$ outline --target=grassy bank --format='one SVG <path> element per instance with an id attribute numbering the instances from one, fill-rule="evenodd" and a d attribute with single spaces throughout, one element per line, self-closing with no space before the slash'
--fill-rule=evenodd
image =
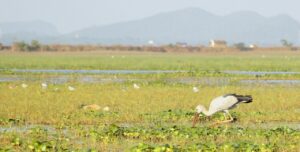
<path id="1" fill-rule="evenodd" d="M 31 53 L 9 52 L 0 52 L 0 69 L 7 69 L 15 68 L 22 69 L 111 69 L 123 69 L 146 70 L 176 70 L 199 71 L 210 71 L 233 70 L 264 71 L 300 71 L 300 54 L 297 52 L 280 53 L 276 52 L 255 52 L 257 53 L 249 52 L 223 53 L 189 53 L 185 54 L 175 53 L 148 53 L 124 52 L 120 54 L 117 52 L 51 52 L 42 53 L 44 52 Z"/>

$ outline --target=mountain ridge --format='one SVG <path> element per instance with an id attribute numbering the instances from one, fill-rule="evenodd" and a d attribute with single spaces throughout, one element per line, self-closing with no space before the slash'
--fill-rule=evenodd
<path id="1" fill-rule="evenodd" d="M 249 43 L 254 43 L 260 45 L 268 45 L 279 44 L 281 39 L 286 39 L 294 43 L 299 44 L 299 38 L 300 24 L 293 18 L 285 14 L 280 14 L 275 16 L 267 17 L 252 11 L 241 11 L 223 15 L 216 15 L 202 9 L 193 7 L 169 12 L 164 12 L 140 19 L 115 23 L 106 25 L 94 26 L 62 35 L 58 34 L 49 35 L 43 38 L 43 42 L 48 43 L 59 43 L 82 44 L 131 44 L 136 45 L 147 44 L 147 42 L 151 40 L 158 44 L 167 44 L 179 42 L 185 42 L 191 44 L 207 44 L 210 39 L 220 39 L 225 40 L 230 44 L 240 42 Z"/>
<path id="2" fill-rule="evenodd" d="M 77 35 L 83 39 L 86 38 L 90 38 L 101 42 L 115 41 L 112 43 L 136 43 L 145 44 L 149 40 L 153 40 L 159 44 L 164 44 L 173 43 L 180 41 L 193 44 L 202 43 L 206 43 L 211 39 L 222 39 L 226 40 L 230 43 L 241 42 L 249 43 L 270 44 L 279 43 L 281 39 L 287 39 L 295 43 L 299 43 L 299 35 L 300 27 L 298 22 L 292 18 L 286 15 L 279 15 L 270 17 L 266 17 L 251 11 L 246 11 L 236 12 L 223 16 L 210 13 L 201 9 L 193 8 L 189 8 L 176 11 L 160 13 L 155 15 L 137 20 L 116 23 L 82 30 L 74 32 L 66 36 Z M 263 35 L 260 33 L 266 33 Z"/>

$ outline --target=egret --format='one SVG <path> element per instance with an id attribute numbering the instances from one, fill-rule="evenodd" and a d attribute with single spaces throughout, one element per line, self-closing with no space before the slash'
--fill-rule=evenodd
<path id="1" fill-rule="evenodd" d="M 71 86 L 68 86 L 69 91 L 75 91 L 75 88 Z"/>
<path id="2" fill-rule="evenodd" d="M 103 108 L 103 111 L 107 111 L 106 112 L 110 110 L 111 109 L 107 106 Z"/>
<path id="3" fill-rule="evenodd" d="M 196 92 L 200 92 L 199 91 L 198 87 L 193 87 L 193 92 L 198 93 Z"/>
<path id="4" fill-rule="evenodd" d="M 210 116 L 218 112 L 224 112 L 225 120 L 226 118 L 226 113 L 230 118 L 231 119 L 220 122 L 218 123 L 221 123 L 232 122 L 233 120 L 232 116 L 230 115 L 229 110 L 236 107 L 239 103 L 249 103 L 253 100 L 251 95 L 245 95 L 229 94 L 225 94 L 227 95 L 219 96 L 212 100 L 210 105 L 209 110 L 205 110 L 207 109 L 202 105 L 198 105 L 196 108 L 196 112 L 194 116 L 193 123 L 193 127 L 194 127 L 198 120 L 200 112 L 207 116 Z"/>
<path id="5" fill-rule="evenodd" d="M 42 89 L 46 89 L 48 87 L 47 83 L 41 83 Z"/>
<path id="6" fill-rule="evenodd" d="M 135 82 L 133 85 L 134 89 L 140 89 L 140 85 L 139 87 Z"/>
<path id="7" fill-rule="evenodd" d="M 23 83 L 21 84 L 22 88 L 27 88 L 29 86 L 27 84 Z"/>

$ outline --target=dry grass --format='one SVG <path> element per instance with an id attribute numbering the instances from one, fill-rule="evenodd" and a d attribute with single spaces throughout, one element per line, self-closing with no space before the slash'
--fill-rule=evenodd
<path id="1" fill-rule="evenodd" d="M 52 85 L 46 90 L 41 89 L 40 84 L 34 83 L 28 83 L 29 87 L 25 89 L 19 86 L 14 89 L 8 89 L 10 84 L 1 84 L 0 88 L 1 92 L 0 103 L 1 101 L 0 113 L 0 117 L 5 118 L 20 118 L 29 123 L 38 124 L 42 123 L 51 124 L 63 123 L 65 116 L 72 116 L 72 123 L 79 123 L 89 124 L 105 122 L 106 123 L 120 123 L 135 122 L 144 123 L 139 114 L 148 113 L 157 113 L 171 109 L 179 109 L 191 112 L 197 104 L 201 103 L 208 106 L 212 98 L 227 93 L 251 94 L 254 98 L 254 103 L 242 105 L 235 110 L 240 115 L 239 122 L 290 121 L 300 122 L 299 115 L 300 110 L 300 96 L 298 87 L 262 86 L 247 87 L 243 86 L 209 87 L 201 87 L 199 93 L 193 93 L 191 85 L 144 84 L 142 84 L 140 89 L 134 89 L 131 84 L 74 84 L 76 91 L 69 91 L 66 85 Z M 102 107 L 109 106 L 111 111 L 119 113 L 116 117 L 112 116 L 95 118 L 85 115 L 85 111 L 79 108 L 81 104 L 93 104 L 95 103 Z M 58 87 L 58 91 L 53 90 Z M 187 119 L 183 121 L 191 121 Z"/>

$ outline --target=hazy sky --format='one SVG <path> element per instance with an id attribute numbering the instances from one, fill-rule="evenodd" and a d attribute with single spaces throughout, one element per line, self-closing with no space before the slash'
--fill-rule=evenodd
<path id="1" fill-rule="evenodd" d="M 281 14 L 287 14 L 296 19 L 300 22 L 300 0 L 0 0 L 0 22 L 15 21 L 41 20 L 49 22 L 57 26 L 59 31 L 65 33 L 87 27 L 98 25 L 108 24 L 116 22 L 137 19 L 153 15 L 162 12 L 181 9 L 189 7 L 198 7 L 218 15 L 224 15 L 232 12 L 244 10 L 249 10 L 257 12 L 265 16 L 271 16 Z"/>

